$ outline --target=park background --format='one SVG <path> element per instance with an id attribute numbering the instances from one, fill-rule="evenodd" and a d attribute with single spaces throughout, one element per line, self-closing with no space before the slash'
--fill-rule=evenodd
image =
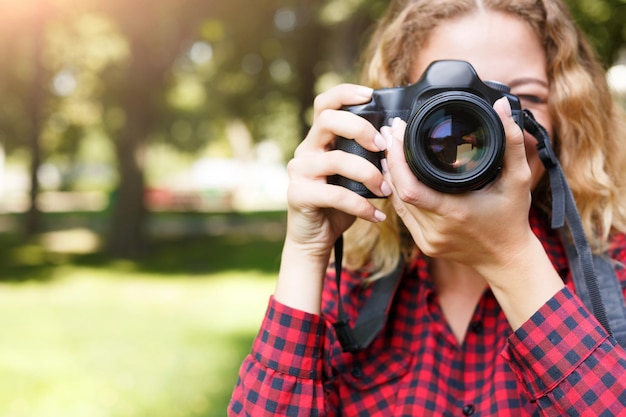
<path id="1" fill-rule="evenodd" d="M 308 128 L 314 95 L 337 83 L 358 80 L 358 57 L 373 22 L 383 13 L 388 0 L 0 0 L 0 415 L 8 417 L 223 417 L 240 363 L 251 344 L 273 286 L 285 227 L 286 162 Z M 618 100 L 626 96 L 626 0 L 569 0 L 576 20 L 593 41 Z"/>

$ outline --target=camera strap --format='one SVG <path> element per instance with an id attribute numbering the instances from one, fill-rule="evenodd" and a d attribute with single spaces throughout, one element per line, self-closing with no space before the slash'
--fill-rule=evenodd
<path id="1" fill-rule="evenodd" d="M 360 312 L 353 328 L 349 325 L 349 320 L 343 308 L 340 286 L 340 281 L 342 269 L 343 243 L 343 236 L 340 236 L 335 243 L 335 279 L 337 286 L 337 321 L 333 325 L 338 339 L 344 352 L 356 352 L 367 348 L 385 325 L 391 305 L 391 301 L 397 289 L 402 273 L 403 263 L 401 259 L 391 273 L 378 279 L 372 284 L 371 293 Z"/>
<path id="2" fill-rule="evenodd" d="M 538 140 L 537 147 L 538 153 L 549 175 L 552 198 L 552 229 L 560 229 L 562 240 L 566 250 L 571 273 L 577 293 L 585 304 L 608 333 L 615 338 L 621 346 L 626 347 L 626 307 L 624 303 L 623 291 L 616 275 L 613 263 L 607 254 L 593 254 L 588 243 L 576 204 L 560 164 L 551 146 L 549 135 L 543 126 L 538 123 L 530 111 L 524 109 L 524 128 Z M 567 223 L 570 234 L 566 234 L 563 226 Z"/>
<path id="3" fill-rule="evenodd" d="M 551 228 L 560 230 L 577 294 L 603 327 L 621 346 L 626 347 L 626 305 L 624 304 L 623 291 L 615 273 L 613 262 L 606 254 L 593 254 L 588 243 L 576 204 L 560 164 L 552 148 L 549 134 L 535 119 L 530 111 L 524 109 L 524 128 L 538 140 L 537 146 L 539 157 L 548 172 L 552 197 L 552 217 Z M 341 235 L 335 243 L 335 278 L 337 286 L 337 322 L 333 324 L 338 339 L 344 352 L 356 352 L 367 348 L 385 325 L 392 300 L 398 286 L 402 272 L 402 259 L 391 273 L 377 280 L 372 284 L 371 295 L 366 301 L 357 318 L 354 327 L 350 326 L 349 320 L 343 308 L 340 286 L 340 280 L 342 271 L 343 239 Z M 569 230 L 569 236 L 565 230 L 565 224 Z"/>

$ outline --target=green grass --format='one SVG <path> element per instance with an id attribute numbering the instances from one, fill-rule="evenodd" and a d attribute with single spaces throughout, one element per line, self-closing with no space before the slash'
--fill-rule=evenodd
<path id="1" fill-rule="evenodd" d="M 280 240 L 234 233 L 229 235 L 157 241 L 153 244 L 151 257 L 139 262 L 106 260 L 101 254 L 72 255 L 53 253 L 35 242 L 22 242 L 6 234 L 0 237 L 0 266 L 3 279 L 0 285 L 0 415 L 7 417 L 193 417 L 223 417 L 242 360 L 249 350 L 273 287 L 280 249 Z"/>

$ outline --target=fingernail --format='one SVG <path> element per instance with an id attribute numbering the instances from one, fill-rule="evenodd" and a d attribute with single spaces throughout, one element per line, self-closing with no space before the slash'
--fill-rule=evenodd
<path id="1" fill-rule="evenodd" d="M 380 133 L 377 132 L 374 138 L 374 142 L 376 146 L 380 151 L 384 151 L 387 147 L 387 142 Z"/>
<path id="2" fill-rule="evenodd" d="M 391 129 L 394 130 L 398 129 L 399 125 L 400 127 L 401 119 L 399 117 L 395 117 L 392 121 Z"/>
<path id="3" fill-rule="evenodd" d="M 391 128 L 388 126 L 382 126 L 380 130 L 380 131 L 382 135 L 386 141 L 386 149 L 389 150 L 391 149 L 393 141 L 393 138 L 391 132 Z"/>
<path id="4" fill-rule="evenodd" d="M 386 158 L 382 158 L 380 162 L 381 162 L 381 169 L 383 174 L 385 174 L 389 172 L 387 160 Z"/>
<path id="5" fill-rule="evenodd" d="M 392 192 L 392 190 L 388 183 L 385 181 L 383 181 L 381 185 L 381 192 L 382 192 L 384 196 L 389 196 Z"/>
<path id="6" fill-rule="evenodd" d="M 357 89 L 357 95 L 361 96 L 359 97 L 367 98 L 367 99 L 371 98 L 374 90 L 371 88 L 363 86 L 359 86 Z"/>
<path id="7" fill-rule="evenodd" d="M 512 117 L 512 111 L 511 106 L 509 101 L 506 97 L 502 97 L 502 98 L 498 100 L 502 102 L 502 107 L 508 117 Z"/>
<path id="8" fill-rule="evenodd" d="M 384 221 L 387 217 L 383 212 L 379 210 L 375 210 L 374 216 L 376 220 L 380 222 Z"/>

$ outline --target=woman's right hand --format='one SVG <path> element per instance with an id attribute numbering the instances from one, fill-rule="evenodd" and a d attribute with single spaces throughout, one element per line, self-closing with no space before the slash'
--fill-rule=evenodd
<path id="1" fill-rule="evenodd" d="M 382 173 L 372 164 L 362 157 L 333 149 L 336 136 L 355 140 L 362 146 L 371 151 L 381 151 L 387 149 L 385 140 L 372 124 L 358 115 L 342 110 L 343 106 L 361 104 L 371 101 L 372 89 L 351 84 L 341 84 L 319 95 L 315 98 L 313 124 L 306 137 L 297 148 L 288 166 L 289 177 L 287 230 L 277 288 L 275 294 L 277 300 L 289 306 L 314 313 L 319 313 L 322 281 L 335 240 L 350 226 L 356 216 L 376 223 L 386 218 L 370 201 L 350 190 L 327 182 L 327 177 L 336 174 L 362 183 L 376 195 L 385 196 L 390 195 L 391 189 L 385 182 Z"/>

